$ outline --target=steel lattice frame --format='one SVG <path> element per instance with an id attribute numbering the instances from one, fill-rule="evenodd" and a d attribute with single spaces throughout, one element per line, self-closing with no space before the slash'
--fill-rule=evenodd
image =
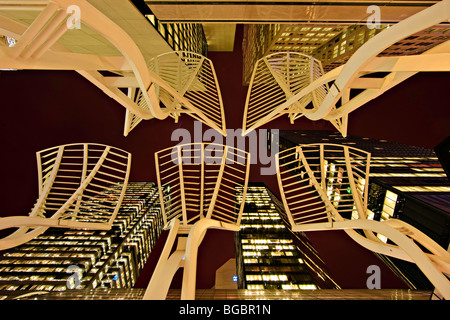
<path id="1" fill-rule="evenodd" d="M 195 53 L 178 52 L 173 54 L 179 57 L 178 66 L 184 69 L 182 76 L 187 75 L 190 79 L 188 88 L 173 87 L 168 79 L 149 68 L 140 49 L 130 36 L 119 26 L 87 1 L 81 0 L 74 2 L 70 0 L 54 0 L 46 2 L 41 1 L 22 3 L 16 0 L 4 5 L 0 4 L 0 33 L 15 38 L 18 42 L 12 47 L 0 46 L 0 68 L 13 69 L 66 70 L 75 70 L 110 97 L 126 108 L 124 131 L 125 137 L 141 120 L 164 119 L 171 116 L 177 120 L 181 113 L 186 113 L 225 134 L 226 130 L 220 91 L 213 66 L 210 60 Z M 120 55 L 102 55 L 77 53 L 71 52 L 57 41 L 69 30 L 70 9 L 74 5 L 78 8 L 82 25 L 94 31 L 97 36 L 102 36 L 114 46 Z M 39 14 L 29 26 L 9 18 L 1 11 L 16 10 L 36 12 L 37 9 Z M 156 92 L 164 91 L 177 104 L 163 103 L 168 102 Z M 193 59 L 200 61 L 194 69 L 191 63 Z M 70 31 L 73 35 L 78 30 L 74 29 Z M 160 65 L 160 70 L 169 67 Z M 186 80 L 179 78 L 177 82 Z"/>
<path id="2" fill-rule="evenodd" d="M 120 208 L 128 182 L 131 159 L 131 154 L 120 149 L 105 145 L 82 143 L 78 144 L 68 144 L 50 148 L 37 152 L 37 156 L 39 183 L 39 198 L 28 216 L 13 216 L 0 218 L 0 229 L 17 228 L 15 232 L 0 240 L 0 249 L 2 250 L 17 246 L 30 240 L 46 231 L 49 227 L 103 230 L 109 230 Z"/>
<path id="3" fill-rule="evenodd" d="M 243 124 L 244 134 L 261 126 L 284 114 L 289 114 L 291 122 L 300 116 L 304 116 L 311 120 L 329 120 L 343 136 L 347 136 L 348 115 L 353 111 L 419 72 L 450 71 L 450 41 L 446 41 L 419 55 L 383 57 L 377 55 L 395 43 L 411 35 L 450 19 L 450 0 L 442 0 L 430 7 L 384 30 L 369 40 L 352 55 L 345 65 L 338 67 L 323 75 L 320 74 L 321 67 L 312 67 L 315 65 L 299 62 L 293 62 L 289 57 L 295 54 L 287 52 L 270 55 L 258 61 L 251 79 L 245 108 L 245 116 Z M 289 87 L 290 78 L 298 79 L 301 72 L 307 81 L 303 81 L 302 86 L 294 89 Z M 311 104 L 307 104 L 311 99 L 311 95 L 316 95 L 320 97 Z M 379 77 L 379 73 L 385 73 L 384 77 Z M 278 70 L 283 70 L 282 78 Z M 302 63 L 306 66 L 299 70 Z M 277 65 L 278 71 L 271 66 Z M 361 92 L 355 95 L 356 90 Z"/>
<path id="4" fill-rule="evenodd" d="M 197 251 L 208 229 L 220 229 L 234 231 L 239 231 L 241 218 L 245 201 L 250 164 L 250 153 L 224 145 L 201 143 L 191 143 L 177 146 L 160 151 L 155 154 L 160 199 L 166 229 L 170 229 L 164 248 L 146 291 L 144 299 L 165 299 L 174 275 L 179 268 L 184 267 L 181 299 L 195 299 L 195 290 L 197 262 Z M 172 253 L 176 241 L 178 247 Z"/>

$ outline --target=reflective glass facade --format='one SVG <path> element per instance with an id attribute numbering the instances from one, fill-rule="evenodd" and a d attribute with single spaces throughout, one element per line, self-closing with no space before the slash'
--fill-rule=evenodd
<path id="1" fill-rule="evenodd" d="M 293 236 L 286 226 L 269 190 L 263 185 L 250 185 L 247 191 L 246 202 L 241 223 L 241 229 L 236 238 L 239 281 L 239 288 L 253 290 L 278 289 L 290 290 L 307 289 L 319 289 L 320 287 L 316 280 L 311 266 L 310 257 L 306 257 L 299 249 L 294 241 Z"/>

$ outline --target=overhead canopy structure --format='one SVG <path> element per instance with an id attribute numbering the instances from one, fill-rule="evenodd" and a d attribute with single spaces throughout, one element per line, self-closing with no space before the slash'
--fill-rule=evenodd
<path id="1" fill-rule="evenodd" d="M 328 144 L 309 144 L 298 146 L 281 151 L 276 155 L 277 167 L 277 177 L 281 195 L 291 229 L 296 232 L 323 230 L 343 230 L 356 242 L 371 251 L 415 263 L 445 299 L 450 299 L 450 282 L 447 277 L 450 273 L 450 253 L 422 232 L 405 222 L 397 219 L 390 219 L 381 222 L 369 219 L 367 207 L 370 159 L 370 154 L 364 151 L 344 145 Z M 391 242 L 383 242 L 378 236 L 385 236 Z M 360 234 L 357 230 L 364 231 Z"/>
<path id="2" fill-rule="evenodd" d="M 155 119 L 164 119 L 171 116 L 177 119 L 181 113 L 186 113 L 225 134 L 225 120 L 219 87 L 211 61 L 197 54 L 176 53 L 178 60 L 175 64 L 183 72 L 173 75 L 187 78 L 175 80 L 179 83 L 188 80 L 185 84 L 192 85 L 186 88 L 172 87 L 172 82 L 156 71 L 149 69 L 147 62 L 140 48 L 127 32 L 86 0 L 74 1 L 65 0 L 41 1 L 10 1 L 6 4 L 0 3 L 0 33 L 14 39 L 9 46 L 0 46 L 0 69 L 75 70 L 113 99 L 126 108 L 125 136 L 142 120 Z M 83 37 L 83 35 L 98 39 L 104 48 L 109 48 L 103 53 L 83 53 L 71 51 L 58 41 L 64 36 Z M 175 103 L 164 104 L 167 94 Z M 169 67 L 160 65 L 159 70 L 174 67 L 174 59 Z M 157 95 L 164 90 L 164 98 Z M 25 15 L 29 19 L 16 19 Z M 25 24 L 31 18 L 31 23 Z"/>
<path id="3" fill-rule="evenodd" d="M 284 105 L 287 100 L 297 95 L 301 90 L 310 85 L 323 75 L 323 69 L 320 61 L 314 58 L 304 54 L 295 52 L 282 52 L 270 54 L 257 61 L 251 78 L 246 101 L 243 122 L 243 135 L 283 114 L 287 114 L 292 123 L 313 107 L 316 108 L 320 107 L 329 89 L 327 84 L 323 84 L 307 93 L 297 100 L 293 100 L 291 105 L 287 106 L 282 110 L 279 106 Z M 277 115 L 273 110 L 279 110 Z"/>
<path id="4" fill-rule="evenodd" d="M 419 55 L 381 57 L 377 55 L 398 41 L 425 29 L 450 19 L 450 0 L 443 0 L 382 31 L 369 40 L 356 51 L 345 64 L 321 75 L 320 61 L 306 56 L 294 60 L 295 54 L 289 52 L 273 54 L 263 58 L 257 62 L 251 79 L 244 113 L 243 134 L 263 125 L 284 114 L 288 114 L 292 121 L 303 115 L 311 120 L 329 120 L 345 138 L 347 134 L 348 116 L 353 111 L 419 72 L 450 71 L 450 41 L 446 41 Z M 292 87 L 293 80 L 296 86 Z"/>
<path id="5" fill-rule="evenodd" d="M 328 23 L 332 21 L 343 21 L 347 23 L 359 22 L 367 17 L 367 3 L 356 0 L 341 1 L 336 0 L 312 2 L 301 0 L 279 1 L 263 1 L 257 0 L 235 1 L 228 1 L 218 0 L 214 1 L 194 0 L 187 1 L 169 0 L 144 0 L 153 13 L 163 22 L 194 22 L 223 23 L 224 21 L 236 23 L 259 23 L 263 21 L 270 23 L 290 23 L 294 21 L 316 23 Z M 408 1 L 402 0 L 378 0 L 375 4 L 383 8 L 382 21 L 390 23 L 396 22 L 429 6 L 437 1 L 430 0 Z"/>
<path id="6" fill-rule="evenodd" d="M 0 240 L 0 250 L 11 248 L 24 243 L 36 237 L 46 231 L 49 227 L 103 230 L 109 230 L 120 208 L 128 182 L 131 160 L 131 154 L 120 149 L 105 145 L 80 143 L 63 145 L 43 150 L 37 153 L 39 185 L 39 198 L 28 216 L 13 216 L 0 218 L 0 229 L 17 229 L 14 233 Z"/>

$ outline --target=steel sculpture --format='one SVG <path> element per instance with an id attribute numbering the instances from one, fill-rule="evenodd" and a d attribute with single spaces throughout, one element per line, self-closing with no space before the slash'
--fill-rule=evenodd
<path id="1" fill-rule="evenodd" d="M 446 41 L 419 55 L 381 57 L 377 55 L 395 43 L 418 32 L 450 19 L 450 0 L 443 0 L 415 14 L 384 30 L 369 40 L 356 51 L 345 64 L 323 75 L 320 61 L 302 54 L 290 52 L 283 52 L 272 54 L 259 60 L 256 64 L 250 81 L 244 113 L 243 128 L 243 135 L 287 113 L 292 121 L 303 115 L 311 120 L 329 120 L 344 137 L 347 135 L 348 115 L 353 111 L 419 72 L 429 72 L 450 71 L 450 41 Z"/>
<path id="2" fill-rule="evenodd" d="M 415 263 L 435 287 L 446 299 L 450 299 L 450 283 L 447 277 L 450 273 L 450 253 L 422 232 L 405 222 L 397 219 L 391 219 L 379 222 L 368 218 L 367 202 L 369 178 L 370 154 L 364 151 L 344 145 L 326 144 L 310 144 L 298 146 L 281 151 L 276 155 L 277 171 L 277 177 L 282 199 L 291 229 L 296 232 L 323 230 L 343 230 L 357 243 L 374 252 Z M 384 242 L 376 235 L 381 235 L 392 241 L 393 244 Z M 362 233 L 356 232 L 361 229 Z"/>
<path id="3" fill-rule="evenodd" d="M 201 143 L 191 143 L 177 146 L 159 151 L 155 155 L 160 200 L 164 221 L 169 232 L 165 245 L 149 284 L 144 295 L 144 299 L 160 300 L 165 299 L 174 275 L 179 268 L 183 268 L 183 277 L 181 299 L 186 300 L 195 300 L 195 292 L 198 249 L 208 229 L 217 229 L 233 231 L 239 231 L 241 218 L 245 202 L 250 164 L 250 153 L 225 145 Z M 173 251 L 175 243 L 177 248 Z"/>
<path id="4" fill-rule="evenodd" d="M 211 61 L 196 53 L 184 52 L 172 52 L 166 57 L 154 57 L 158 68 L 151 70 L 137 44 L 122 28 L 86 0 L 73 1 L 69 0 L 55 0 L 51 1 L 9 1 L 4 4 L 0 3 L 0 34 L 14 38 L 16 42 L 14 46 L 0 46 L 0 69 L 75 70 L 107 95 L 126 108 L 124 131 L 126 137 L 142 120 L 157 119 L 164 119 L 170 116 L 176 119 L 183 113 L 187 114 L 225 134 L 225 120 L 219 86 Z M 81 37 L 86 36 L 84 32 L 106 40 L 117 53 L 116 55 L 72 52 L 65 46 L 58 42 L 62 37 Z M 12 18 L 10 13 L 18 11 L 36 17 L 29 25 L 20 20 Z M 71 29 L 71 23 L 75 18 L 80 27 Z M 79 12 L 79 17 L 73 16 L 71 10 L 75 6 Z M 178 68 L 177 72 L 167 75 L 170 68 Z M 179 77 L 172 80 L 172 76 Z"/>
<path id="5" fill-rule="evenodd" d="M 11 248 L 27 242 L 41 234 L 51 227 L 100 230 L 109 230 L 120 208 L 128 182 L 131 159 L 131 154 L 120 149 L 105 145 L 97 144 L 80 143 L 62 145 L 37 152 L 39 196 L 33 208 L 28 216 L 13 216 L 0 218 L 0 229 L 17 229 L 13 233 L 0 240 L 0 250 Z"/>

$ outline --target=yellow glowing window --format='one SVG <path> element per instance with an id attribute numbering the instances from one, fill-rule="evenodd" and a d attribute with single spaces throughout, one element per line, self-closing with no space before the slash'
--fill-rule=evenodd
<path id="1" fill-rule="evenodd" d="M 279 281 L 280 279 L 279 280 L 279 275 L 263 275 L 262 278 L 264 281 Z"/>
<path id="2" fill-rule="evenodd" d="M 243 254 L 243 256 L 261 256 L 261 253 L 260 252 L 252 251 L 244 251 Z"/>
<path id="3" fill-rule="evenodd" d="M 317 286 L 313 284 L 299 284 L 298 287 L 299 285 L 299 289 L 306 290 L 313 290 L 317 289 Z"/>
<path id="4" fill-rule="evenodd" d="M 248 259 L 244 259 L 244 262 L 245 264 L 249 264 L 258 263 L 258 259 L 254 259 L 253 257 L 252 259 L 246 258 Z"/>
<path id="5" fill-rule="evenodd" d="M 382 211 L 383 212 L 382 217 L 383 220 L 390 219 L 388 218 L 393 216 L 393 215 L 398 195 L 388 190 L 387 190 L 385 199 Z M 389 215 L 387 216 L 383 215 L 385 214 Z"/>
<path id="6" fill-rule="evenodd" d="M 295 284 L 282 284 L 282 289 L 287 290 L 292 290 L 299 289 L 299 286 Z"/>
<path id="7" fill-rule="evenodd" d="M 264 289 L 264 285 L 260 284 L 251 284 L 253 285 L 249 285 L 248 284 L 247 289 L 252 290 L 262 290 Z"/>
<path id="8" fill-rule="evenodd" d="M 246 280 L 249 281 L 261 281 L 262 279 L 261 275 L 246 275 Z"/>

